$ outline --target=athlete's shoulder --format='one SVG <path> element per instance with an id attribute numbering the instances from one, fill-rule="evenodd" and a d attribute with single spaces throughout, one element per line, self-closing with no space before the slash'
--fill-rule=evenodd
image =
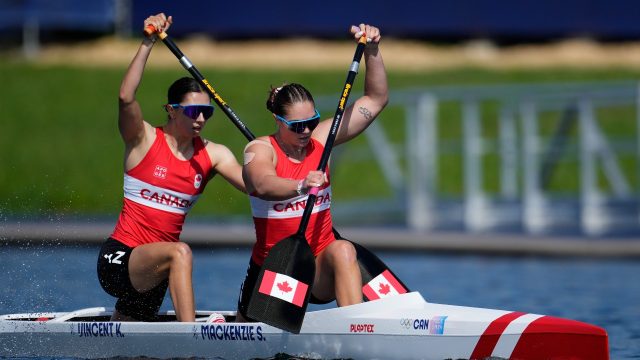
<path id="1" fill-rule="evenodd" d="M 273 147 L 271 142 L 270 140 L 270 136 L 260 136 L 253 140 L 248 143 L 245 147 L 245 149 L 246 149 L 255 145 L 260 146 Z"/>
<path id="2" fill-rule="evenodd" d="M 251 151 L 251 152 L 262 151 L 273 151 L 273 146 L 269 139 L 269 136 L 262 136 L 253 140 L 246 145 L 244 149 L 244 152 Z"/>
<path id="3" fill-rule="evenodd" d="M 231 151 L 226 145 L 203 139 L 203 141 L 206 151 L 210 153 L 210 156 L 213 152 L 213 154 L 218 153 L 227 153 L 231 154 L 232 152 Z"/>
<path id="4" fill-rule="evenodd" d="M 262 136 L 255 139 L 246 145 L 244 149 L 244 160 L 243 164 L 247 165 L 257 156 L 262 159 L 271 159 L 271 160 L 275 167 L 277 160 L 277 154 L 274 147 L 270 140 L 270 136 Z"/>

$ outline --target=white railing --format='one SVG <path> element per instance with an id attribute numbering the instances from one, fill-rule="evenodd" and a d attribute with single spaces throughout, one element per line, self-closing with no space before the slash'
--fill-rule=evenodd
<path id="1" fill-rule="evenodd" d="M 336 204 L 335 212 L 338 219 L 362 221 L 366 214 L 376 219 L 385 218 L 403 219 L 406 226 L 415 230 L 461 229 L 477 232 L 512 230 L 535 234 L 565 232 L 595 235 L 619 233 L 640 235 L 640 110 L 639 84 L 635 82 L 599 83 L 528 84 L 455 87 L 451 86 L 392 91 L 388 109 L 399 107 L 404 115 L 405 136 L 404 143 L 392 143 L 384 128 L 387 121 L 398 124 L 401 119 L 389 117 L 387 109 L 366 132 L 371 156 L 376 160 L 393 196 L 385 199 L 364 199 Z M 444 196 L 440 187 L 443 154 L 454 153 L 461 157 L 462 188 L 459 196 Z M 444 122 L 451 123 L 460 123 L 460 138 L 443 140 L 438 135 Z M 561 192 L 553 190 L 553 178 L 559 174 L 574 178 L 575 187 Z M 316 99 L 318 106 L 328 114 L 338 96 L 332 95 Z M 348 143 L 335 157 L 336 167 L 347 166 L 350 157 L 338 155 L 352 151 Z M 492 167 L 484 166 L 483 161 L 491 156 L 498 165 Z M 616 135 L 616 124 L 632 131 Z M 492 191 L 487 189 L 486 178 L 495 178 Z M 459 110 L 446 112 L 444 108 Z"/>

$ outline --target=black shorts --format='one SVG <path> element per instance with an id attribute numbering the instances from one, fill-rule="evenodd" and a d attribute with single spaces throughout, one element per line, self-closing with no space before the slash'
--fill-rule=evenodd
<path id="1" fill-rule="evenodd" d="M 244 281 L 241 287 L 240 293 L 238 301 L 238 311 L 243 317 L 249 321 L 254 321 L 247 316 L 248 304 L 252 293 L 257 281 L 261 267 L 258 265 L 251 258 L 249 265 L 247 269 L 247 273 Z M 331 302 L 336 299 L 322 300 L 318 299 L 312 294 L 311 294 L 309 302 L 313 304 L 326 304 Z"/>
<path id="2" fill-rule="evenodd" d="M 153 321 L 157 320 L 157 315 L 163 301 L 168 285 L 168 280 L 165 280 L 154 288 L 143 293 L 138 292 L 131 284 L 128 267 L 129 259 L 133 248 L 129 247 L 114 239 L 110 238 L 103 243 L 100 251 L 97 263 L 97 272 L 99 281 L 103 289 L 110 295 L 118 298 L 115 308 L 118 312 L 124 315 L 129 316 L 141 321 Z"/>

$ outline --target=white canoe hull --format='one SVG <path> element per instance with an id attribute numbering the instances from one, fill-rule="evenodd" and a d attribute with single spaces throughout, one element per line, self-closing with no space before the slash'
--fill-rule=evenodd
<path id="1" fill-rule="evenodd" d="M 233 359 L 268 358 L 281 353 L 311 358 L 398 359 L 465 359 L 490 357 L 528 359 L 556 358 L 591 359 L 608 359 L 608 341 L 606 332 L 599 327 L 575 321 L 534 314 L 426 303 L 419 293 L 410 293 L 353 306 L 308 312 L 305 318 L 300 334 L 291 334 L 262 323 L 213 323 L 199 322 L 189 323 L 167 322 L 152 323 L 107 321 L 110 312 L 101 307 L 77 312 L 84 314 L 75 317 L 70 313 L 47 313 L 6 315 L 0 317 L 0 357 L 62 357 L 95 358 L 121 357 L 186 358 L 191 357 Z M 233 312 L 221 312 L 231 316 Z"/>

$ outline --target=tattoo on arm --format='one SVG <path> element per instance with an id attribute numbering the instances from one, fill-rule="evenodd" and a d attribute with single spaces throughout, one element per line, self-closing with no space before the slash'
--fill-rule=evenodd
<path id="1" fill-rule="evenodd" d="M 367 121 L 369 121 L 373 119 L 373 116 L 369 109 L 365 108 L 367 107 L 360 107 L 359 106 L 358 111 L 364 116 Z"/>

